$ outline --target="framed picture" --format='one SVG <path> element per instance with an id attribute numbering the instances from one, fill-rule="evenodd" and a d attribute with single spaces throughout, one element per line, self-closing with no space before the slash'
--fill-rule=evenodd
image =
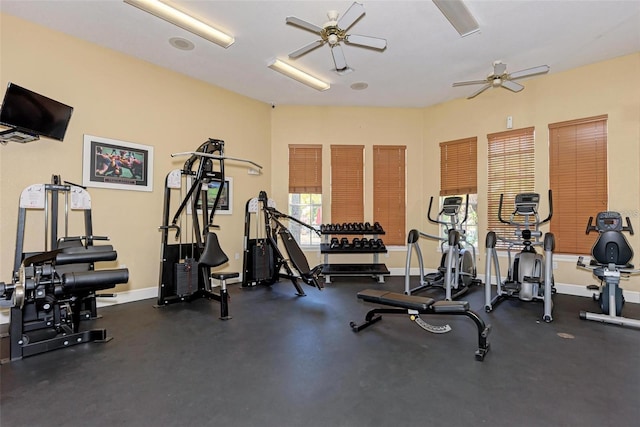
<path id="1" fill-rule="evenodd" d="M 222 187 L 221 193 L 218 206 L 216 210 L 216 214 L 232 214 L 233 210 L 233 178 L 229 177 L 225 177 L 224 185 Z M 212 207 L 220 187 L 220 182 L 211 182 L 207 184 L 207 204 Z M 196 206 L 199 212 L 201 212 L 201 203 L 199 198 L 196 203 Z"/>
<path id="2" fill-rule="evenodd" d="M 153 191 L 153 147 L 134 143 L 110 139 L 89 135 L 84 135 L 83 158 L 83 186 L 93 187 L 140 191 Z"/>

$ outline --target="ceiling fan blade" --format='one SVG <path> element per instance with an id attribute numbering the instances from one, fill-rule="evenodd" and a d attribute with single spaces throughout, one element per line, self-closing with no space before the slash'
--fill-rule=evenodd
<path id="1" fill-rule="evenodd" d="M 515 82 L 513 82 L 509 80 L 502 80 L 501 86 L 505 88 L 514 92 L 518 92 L 525 88 L 521 85 Z"/>
<path id="2" fill-rule="evenodd" d="M 456 82 L 452 84 L 453 87 L 470 85 L 483 84 L 487 84 L 487 80 L 473 80 L 475 81 L 470 81 Z"/>
<path id="3" fill-rule="evenodd" d="M 338 73 L 343 72 L 348 69 L 348 67 L 342 48 L 339 43 L 331 46 L 331 50 L 335 66 Z"/>
<path id="4" fill-rule="evenodd" d="M 477 96 L 478 95 L 493 86 L 491 83 L 488 83 L 468 97 L 467 98 L 467 99 L 471 99 Z"/>
<path id="5" fill-rule="evenodd" d="M 294 25 L 312 32 L 318 34 L 322 31 L 322 28 L 314 24 L 308 22 L 296 17 L 288 16 L 290 17 L 286 17 L 286 23 Z"/>
<path id="6" fill-rule="evenodd" d="M 338 21 L 338 27 L 343 30 L 346 31 L 359 19 L 365 14 L 364 6 L 360 3 L 354 2 L 344 14 L 340 18 Z"/>
<path id="7" fill-rule="evenodd" d="M 291 59 L 295 59 L 321 46 L 324 44 L 324 40 L 317 40 L 306 45 L 293 52 L 292 52 L 287 56 Z"/>
<path id="8" fill-rule="evenodd" d="M 539 66 L 519 71 L 509 74 L 510 79 L 514 79 L 526 77 L 534 75 L 547 73 L 549 71 L 550 67 L 546 65 L 541 65 L 543 66 Z"/>
<path id="9" fill-rule="evenodd" d="M 386 48 L 387 44 L 386 40 L 384 39 L 374 37 L 358 35 L 352 34 L 354 35 L 348 35 L 345 39 L 345 43 L 352 44 L 372 48 L 382 50 Z"/>

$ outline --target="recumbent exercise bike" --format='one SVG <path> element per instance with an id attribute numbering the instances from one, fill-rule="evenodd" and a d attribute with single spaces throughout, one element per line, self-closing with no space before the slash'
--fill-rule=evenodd
<path id="1" fill-rule="evenodd" d="M 601 286 L 591 285 L 587 289 L 599 289 L 599 294 L 593 296 L 602 311 L 602 314 L 580 311 L 580 318 L 584 320 L 590 320 L 640 328 L 640 320 L 621 317 L 623 306 L 625 301 L 622 290 L 619 286 L 621 278 L 640 273 L 630 262 L 633 257 L 633 250 L 622 232 L 627 232 L 632 236 L 634 232 L 629 217 L 626 217 L 627 226 L 623 225 L 622 217 L 619 212 L 605 211 L 597 214 L 596 224 L 592 225 L 593 217 L 589 217 L 586 234 L 596 230 L 599 234 L 590 254 L 592 258 L 589 265 L 585 265 L 581 255 L 578 260 L 577 267 L 589 270 L 601 281 Z"/>

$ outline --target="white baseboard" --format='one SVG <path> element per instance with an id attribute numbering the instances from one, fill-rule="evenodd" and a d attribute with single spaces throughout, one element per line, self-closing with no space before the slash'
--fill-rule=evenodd
<path id="1" fill-rule="evenodd" d="M 158 288 L 154 287 L 118 292 L 115 297 L 105 298 L 98 298 L 97 303 L 97 307 L 103 307 L 158 297 Z M 593 296 L 593 291 L 587 290 L 586 286 L 581 285 L 557 283 L 556 281 L 555 285 L 557 293 L 576 296 L 589 297 Z M 640 303 L 640 292 L 624 290 L 624 295 L 626 302 L 633 303 Z M 0 324 L 8 324 L 10 321 L 10 308 L 0 309 Z M 390 276 L 405 276 L 405 268 L 390 268 Z M 411 276 L 418 276 L 418 268 L 411 268 Z M 426 269 L 425 273 L 434 272 L 437 270 L 430 270 Z"/>

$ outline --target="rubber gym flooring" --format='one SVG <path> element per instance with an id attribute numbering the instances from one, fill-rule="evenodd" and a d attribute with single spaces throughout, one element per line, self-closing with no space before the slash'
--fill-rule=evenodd
<path id="1" fill-rule="evenodd" d="M 285 280 L 270 287 L 243 289 L 238 285 L 230 286 L 232 321 L 218 321 L 219 307 L 216 301 L 201 300 L 154 309 L 152 299 L 98 309 L 103 318 L 87 323 L 106 328 L 113 340 L 107 343 L 84 344 L 29 357 L 0 366 L 1 380 L 0 426 L 250 426 L 271 427 L 304 426 L 479 426 L 637 426 L 640 419 L 640 330 L 580 320 L 578 314 L 581 309 L 598 311 L 592 299 L 556 294 L 553 323 L 541 322 L 542 304 L 507 300 L 485 314 L 481 286 L 464 297 L 486 322 L 491 324 L 491 350 L 482 363 L 473 359 L 477 344 L 475 323 L 463 316 L 422 316 L 425 321 L 439 325 L 448 323 L 454 330 L 441 336 L 426 332 L 402 315 L 383 315 L 383 320 L 356 334 L 349 328 L 349 321 L 362 322 L 367 311 L 375 306 L 356 299 L 357 292 L 368 287 L 403 291 L 403 277 L 390 277 L 382 285 L 369 278 L 337 278 L 322 291 L 303 285 L 307 296 L 297 297 L 291 284 Z M 626 304 L 624 315 L 640 319 L 640 305 Z M 8 352 L 4 339 L 3 357 Z"/>

